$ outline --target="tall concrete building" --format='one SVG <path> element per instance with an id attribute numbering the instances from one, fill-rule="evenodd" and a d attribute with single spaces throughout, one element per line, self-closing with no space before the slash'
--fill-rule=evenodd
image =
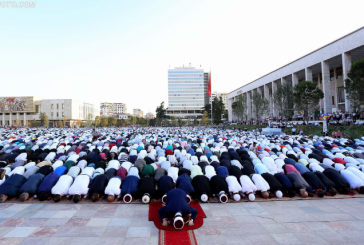
<path id="1" fill-rule="evenodd" d="M 143 118 L 143 114 L 144 114 L 142 110 L 140 109 L 133 109 L 133 115 L 134 117 L 138 117 Z"/>
<path id="2" fill-rule="evenodd" d="M 347 75 L 350 70 L 352 62 L 364 58 L 364 27 L 362 27 L 302 57 L 255 80 L 247 83 L 228 94 L 228 102 L 229 120 L 237 120 L 236 116 L 233 114 L 231 105 L 237 98 L 239 94 L 246 95 L 247 101 L 247 110 L 248 118 L 252 118 L 252 94 L 256 91 L 264 96 L 269 102 L 269 114 L 272 116 L 277 116 L 278 112 L 274 107 L 272 98 L 272 94 L 276 91 L 278 85 L 284 83 L 292 83 L 293 86 L 303 80 L 310 81 L 316 81 L 324 93 L 324 98 L 319 102 L 320 112 L 331 113 L 338 110 L 345 111 L 351 111 L 351 107 L 344 88 L 344 80 L 347 79 Z"/>
<path id="3" fill-rule="evenodd" d="M 204 99 L 205 105 L 209 104 L 210 102 L 210 96 L 208 94 L 209 77 L 209 73 L 204 73 Z"/>
<path id="4" fill-rule="evenodd" d="M 99 114 L 99 108 L 92 104 L 70 99 L 43 99 L 31 96 L 26 97 L 0 97 L 0 122 L 2 126 L 11 125 L 17 125 L 17 121 L 21 125 L 30 126 L 32 121 L 34 120 L 40 123 L 40 113 L 44 113 L 48 116 L 49 122 L 49 126 L 56 126 L 59 120 L 65 120 L 67 126 L 72 126 L 81 121 L 86 122 L 89 116 L 93 121 Z"/>
<path id="5" fill-rule="evenodd" d="M 100 115 L 103 117 L 118 117 L 119 114 L 127 114 L 127 107 L 125 103 L 112 103 L 104 102 L 100 104 Z"/>
<path id="6" fill-rule="evenodd" d="M 173 69 L 168 69 L 168 106 L 166 110 L 166 116 L 175 116 L 185 118 L 197 118 L 201 117 L 203 112 L 203 108 L 206 102 L 205 91 L 205 75 L 203 69 L 197 69 L 191 66 L 185 67 L 176 67 Z"/>

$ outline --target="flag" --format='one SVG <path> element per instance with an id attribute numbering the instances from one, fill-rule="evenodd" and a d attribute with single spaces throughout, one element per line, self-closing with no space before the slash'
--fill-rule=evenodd
<path id="1" fill-rule="evenodd" d="M 208 92 L 209 97 L 211 97 L 211 71 L 209 74 L 209 79 Z"/>

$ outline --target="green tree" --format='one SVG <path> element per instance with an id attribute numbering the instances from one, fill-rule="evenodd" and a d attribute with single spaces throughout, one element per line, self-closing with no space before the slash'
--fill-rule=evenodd
<path id="1" fill-rule="evenodd" d="M 193 122 L 193 125 L 196 126 L 200 123 L 198 121 L 196 117 Z"/>
<path id="2" fill-rule="evenodd" d="M 177 118 L 175 116 L 171 116 L 171 122 L 172 126 L 177 126 Z"/>
<path id="3" fill-rule="evenodd" d="M 319 101 L 324 98 L 324 94 L 322 90 L 321 89 L 317 87 L 317 83 L 316 82 L 308 81 L 302 81 L 300 82 L 294 86 L 294 91 L 293 95 L 294 97 L 295 109 L 299 111 L 303 111 L 307 126 L 307 131 L 309 128 L 309 115 L 313 113 L 317 109 Z"/>
<path id="4" fill-rule="evenodd" d="M 58 122 L 58 126 L 59 128 L 63 128 L 64 126 L 64 124 L 62 120 L 59 120 Z"/>
<path id="5" fill-rule="evenodd" d="M 290 84 L 289 82 L 278 85 L 276 90 L 273 94 L 273 100 L 274 108 L 278 111 L 279 115 L 286 117 L 284 118 L 289 118 L 293 116 L 294 110 L 293 112 L 294 102 L 293 91 L 293 87 L 291 83 Z"/>
<path id="6" fill-rule="evenodd" d="M 130 115 L 129 118 L 129 122 L 131 125 L 135 125 L 136 121 L 137 121 L 136 117 Z"/>
<path id="7" fill-rule="evenodd" d="M 221 119 L 224 112 L 224 106 L 221 96 L 219 100 L 219 98 L 215 97 L 214 99 L 212 108 L 213 112 L 213 123 L 216 124 L 220 124 L 222 122 Z"/>
<path id="8" fill-rule="evenodd" d="M 108 126 L 112 126 L 113 124 L 113 117 L 108 117 Z"/>
<path id="9" fill-rule="evenodd" d="M 92 125 L 92 115 L 90 112 L 87 116 L 87 127 L 91 127 Z"/>
<path id="10" fill-rule="evenodd" d="M 181 118 L 179 116 L 178 121 L 178 125 L 179 127 L 183 126 L 183 122 Z"/>
<path id="11" fill-rule="evenodd" d="M 116 118 L 112 118 L 112 125 L 115 126 L 117 122 L 117 119 Z"/>
<path id="12" fill-rule="evenodd" d="M 347 99 L 350 101 L 352 109 L 355 111 L 360 110 L 360 105 L 364 104 L 364 58 L 361 59 L 356 61 L 352 63 L 351 69 L 347 75 L 348 77 L 345 81 L 345 88 L 347 96 Z"/>
<path id="13" fill-rule="evenodd" d="M 49 120 L 47 115 L 45 114 L 47 113 L 40 113 L 40 118 L 41 122 L 44 127 L 48 127 L 49 125 Z"/>
<path id="14" fill-rule="evenodd" d="M 209 119 L 207 111 L 204 111 L 201 122 L 203 125 L 207 126 L 207 125 L 209 121 Z"/>
<path id="15" fill-rule="evenodd" d="M 211 104 L 210 103 L 206 104 L 203 108 L 203 111 L 206 111 L 208 114 L 208 118 L 211 118 Z"/>
<path id="16" fill-rule="evenodd" d="M 34 119 L 33 118 L 32 125 L 34 127 L 38 127 L 38 122 Z"/>
<path id="17" fill-rule="evenodd" d="M 86 126 L 84 122 L 83 121 L 81 122 L 79 127 L 82 128 L 84 128 Z"/>
<path id="18" fill-rule="evenodd" d="M 257 120 L 263 117 L 265 117 L 268 112 L 269 105 L 269 101 L 265 98 L 259 93 L 255 91 L 253 94 L 252 99 L 252 111 L 253 115 L 255 115 Z"/>
<path id="19" fill-rule="evenodd" d="M 159 105 L 161 106 L 157 107 L 156 112 L 156 118 L 160 119 L 164 119 L 166 117 L 165 113 L 166 115 L 166 111 L 164 107 L 164 101 Z"/>
<path id="20" fill-rule="evenodd" d="M 101 127 L 106 127 L 108 124 L 108 118 L 104 117 L 102 119 L 101 117 L 100 125 L 101 123 Z"/>
<path id="21" fill-rule="evenodd" d="M 100 125 L 101 121 L 100 116 L 96 116 L 95 119 L 95 127 L 98 127 Z"/>
<path id="22" fill-rule="evenodd" d="M 236 101 L 234 101 L 232 105 L 232 109 L 233 113 L 237 116 L 238 120 L 243 120 L 247 115 L 247 100 L 245 95 L 239 94 L 237 97 Z"/>

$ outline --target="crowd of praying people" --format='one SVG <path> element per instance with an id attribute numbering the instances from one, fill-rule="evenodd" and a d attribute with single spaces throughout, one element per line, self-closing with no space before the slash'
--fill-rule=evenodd
<path id="1" fill-rule="evenodd" d="M 128 203 L 138 199 L 147 204 L 152 200 L 160 200 L 167 204 L 169 192 L 177 189 L 183 191 L 187 204 L 194 198 L 202 202 L 217 201 L 224 203 L 231 201 L 254 201 L 257 196 L 264 199 L 300 196 L 304 198 L 311 196 L 319 197 L 332 196 L 337 194 L 364 193 L 364 139 L 351 139 L 300 135 L 284 135 L 276 136 L 264 135 L 259 132 L 203 127 L 149 127 L 141 128 L 115 127 L 94 129 L 90 128 L 36 128 L 0 129 L 0 203 L 12 198 L 18 198 L 23 202 L 34 196 L 40 201 L 53 200 L 58 203 L 64 197 L 70 198 L 76 203 L 87 197 L 94 202 L 104 199 L 110 202 L 118 200 Z"/>

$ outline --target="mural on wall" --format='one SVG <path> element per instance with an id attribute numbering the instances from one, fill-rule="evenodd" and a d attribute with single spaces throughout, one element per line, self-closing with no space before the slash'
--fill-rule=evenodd
<path id="1" fill-rule="evenodd" d="M 34 111 L 33 98 L 34 97 L 0 97 L 0 112 L 17 112 Z"/>

